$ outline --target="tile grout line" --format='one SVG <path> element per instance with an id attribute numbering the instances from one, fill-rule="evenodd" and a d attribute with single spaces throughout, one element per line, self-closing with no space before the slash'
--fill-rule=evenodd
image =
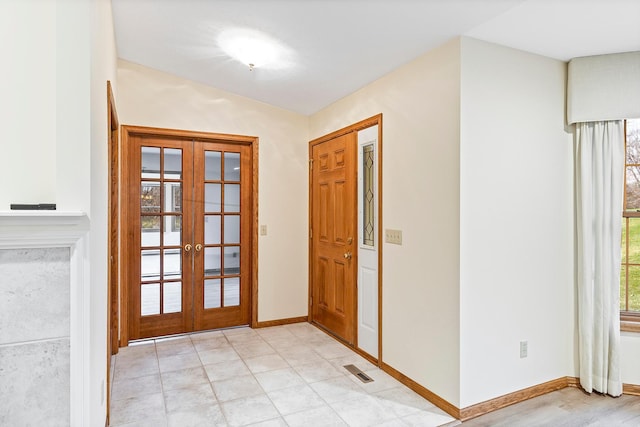
<path id="1" fill-rule="evenodd" d="M 208 383 L 214 397 L 217 403 L 221 414 L 227 426 L 231 425 L 230 424 L 228 419 L 223 408 L 222 402 L 219 400 L 217 395 L 213 386 L 213 381 L 210 380 L 204 364 L 200 356 L 200 352 L 193 345 L 195 350 L 198 355 L 198 359 L 200 360 L 201 366 L 204 371 L 207 378 Z M 227 344 L 231 345 L 231 344 L 226 335 L 222 331 L 222 336 L 223 336 Z M 190 338 L 191 340 L 191 335 Z"/>
<path id="2" fill-rule="evenodd" d="M 8 348 L 28 345 L 33 344 L 46 343 L 59 341 L 64 340 L 70 340 L 70 336 L 66 335 L 68 336 L 63 336 L 44 338 L 22 341 L 13 342 L 0 344 L 0 348 Z"/>
<path id="3" fill-rule="evenodd" d="M 284 416 L 275 404 L 267 392 L 259 381 L 256 377 L 254 372 L 248 367 L 246 363 L 243 356 L 240 356 L 242 361 L 247 367 L 249 371 L 254 379 L 258 384 L 263 391 L 266 397 L 277 412 L 281 416 L 279 417 L 287 426 L 288 424 L 284 417 Z M 277 354 L 278 354 L 276 350 L 261 336 L 259 337 Z M 265 420 L 266 422 L 271 420 Z M 277 418 L 272 418 L 275 419 Z"/>
<path id="4" fill-rule="evenodd" d="M 162 404 L 164 409 L 164 413 L 165 425 L 169 426 L 168 425 L 168 411 L 167 411 L 165 395 L 163 382 L 162 373 L 160 369 L 159 357 L 158 353 L 157 340 L 153 340 L 154 351 L 158 368 L 158 376 L 160 384 L 160 391 L 162 398 Z"/>

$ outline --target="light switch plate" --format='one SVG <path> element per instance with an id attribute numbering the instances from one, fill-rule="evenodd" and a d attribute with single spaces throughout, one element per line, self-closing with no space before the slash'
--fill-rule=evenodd
<path id="1" fill-rule="evenodd" d="M 402 245 L 402 232 L 401 230 L 389 229 L 385 229 L 385 242 L 393 244 Z"/>
<path id="2" fill-rule="evenodd" d="M 267 235 L 267 226 L 265 225 L 260 225 L 260 235 L 264 236 Z"/>
<path id="3" fill-rule="evenodd" d="M 528 341 L 521 341 L 520 344 L 520 358 L 526 358 L 528 355 Z"/>

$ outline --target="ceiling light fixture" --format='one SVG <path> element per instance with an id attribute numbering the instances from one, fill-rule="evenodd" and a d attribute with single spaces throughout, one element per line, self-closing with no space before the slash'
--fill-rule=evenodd
<path id="1" fill-rule="evenodd" d="M 292 51 L 281 43 L 269 36 L 259 31 L 245 28 L 231 28 L 221 32 L 217 39 L 219 47 L 228 55 L 238 61 L 248 66 L 251 72 L 254 68 L 269 69 L 281 69 L 290 67 L 292 64 Z"/>

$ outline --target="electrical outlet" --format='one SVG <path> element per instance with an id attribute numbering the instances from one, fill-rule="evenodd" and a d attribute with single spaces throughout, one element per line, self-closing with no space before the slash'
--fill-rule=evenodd
<path id="1" fill-rule="evenodd" d="M 520 358 L 526 358 L 528 355 L 528 342 L 526 341 L 521 341 L 520 344 Z"/>
<path id="2" fill-rule="evenodd" d="M 385 242 L 393 244 L 402 245 L 402 232 L 401 230 L 389 229 L 385 229 Z"/>
<path id="3" fill-rule="evenodd" d="M 264 236 L 267 235 L 267 226 L 265 225 L 260 225 L 260 235 Z"/>

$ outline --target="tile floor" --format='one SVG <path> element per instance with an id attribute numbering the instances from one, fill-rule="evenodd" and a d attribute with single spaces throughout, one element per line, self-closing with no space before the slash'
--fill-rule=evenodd
<path id="1" fill-rule="evenodd" d="M 111 427 L 137 426 L 141 427 L 240 426 L 434 426 L 457 424 L 456 420 L 326 334 L 306 322 L 261 329 L 239 328 L 145 342 L 123 348 L 112 361 Z M 342 367 L 353 363 L 375 381 L 364 384 Z"/>

